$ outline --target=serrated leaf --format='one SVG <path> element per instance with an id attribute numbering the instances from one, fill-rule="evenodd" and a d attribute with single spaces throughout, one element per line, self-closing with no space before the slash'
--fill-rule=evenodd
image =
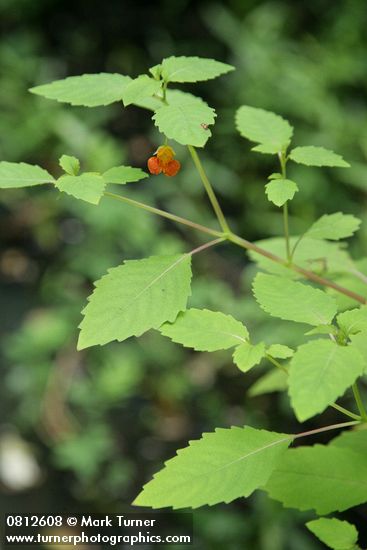
<path id="1" fill-rule="evenodd" d="M 135 182 L 150 176 L 139 168 L 121 165 L 116 167 L 111 168 L 102 174 L 104 179 L 107 183 L 120 184 L 125 184 L 131 182 Z"/>
<path id="2" fill-rule="evenodd" d="M 235 350 L 233 354 L 233 360 L 237 367 L 243 372 L 247 372 L 253 367 L 260 363 L 265 354 L 265 344 L 261 342 L 255 345 L 253 345 L 247 342 L 238 346 Z"/>
<path id="3" fill-rule="evenodd" d="M 249 336 L 247 329 L 243 324 L 232 317 L 232 316 L 217 312 L 192 308 L 180 314 L 173 324 L 166 323 L 160 327 L 160 332 L 175 342 L 198 351 L 210 351 L 225 350 L 237 345 L 241 342 L 246 342 Z"/>
<path id="4" fill-rule="evenodd" d="M 301 283 L 277 276 L 260 273 L 255 278 L 253 285 L 253 289 L 254 295 L 261 308 L 272 316 L 287 320 L 314 325 L 329 324 L 337 312 L 336 303 L 334 299 L 323 291 Z"/>
<path id="5" fill-rule="evenodd" d="M 214 124 L 216 115 L 214 110 L 199 98 L 193 97 L 180 104 L 164 106 L 158 109 L 153 116 L 153 119 L 160 132 L 164 134 L 167 138 L 172 139 L 183 145 L 191 145 L 199 147 L 203 147 L 211 135 L 210 130 L 202 125 L 207 125 Z"/>
<path id="6" fill-rule="evenodd" d="M 294 181 L 287 179 L 275 179 L 268 183 L 265 187 L 268 200 L 275 204 L 277 206 L 282 206 L 289 200 L 293 199 L 294 195 L 299 190 L 297 185 Z"/>
<path id="7" fill-rule="evenodd" d="M 162 78 L 166 81 L 175 82 L 195 82 L 209 80 L 234 70 L 233 66 L 207 58 L 179 56 L 181 57 L 170 56 L 171 57 L 164 59 L 160 67 L 161 69 Z M 155 67 L 151 69 L 157 69 Z"/>
<path id="8" fill-rule="evenodd" d="M 251 397 L 253 397 L 269 393 L 281 391 L 285 390 L 287 388 L 287 384 L 288 374 L 282 370 L 275 368 L 268 372 L 257 380 L 249 389 L 248 394 Z"/>
<path id="9" fill-rule="evenodd" d="M 65 175 L 60 177 L 55 184 L 58 189 L 76 198 L 87 202 L 96 205 L 98 204 L 102 196 L 106 185 L 105 181 L 101 175 L 94 173 L 85 173 L 78 176 Z"/>
<path id="10" fill-rule="evenodd" d="M 274 358 L 285 359 L 292 357 L 294 354 L 294 350 L 290 348 L 287 346 L 279 344 L 274 344 L 267 348 L 266 353 Z"/>
<path id="11" fill-rule="evenodd" d="M 289 154 L 289 158 L 298 163 L 310 166 L 346 167 L 350 167 L 350 165 L 339 155 L 330 150 L 321 147 L 309 146 L 302 147 L 295 147 Z"/>
<path id="12" fill-rule="evenodd" d="M 150 97 L 159 92 L 160 88 L 161 90 L 162 83 L 157 80 L 153 79 L 146 75 L 141 75 L 136 78 L 130 81 L 124 88 L 122 94 L 122 99 L 125 106 L 141 101 L 148 97 Z"/>
<path id="13" fill-rule="evenodd" d="M 165 463 L 165 466 L 144 488 L 133 504 L 140 506 L 148 506 L 153 508 L 170 507 L 175 509 L 188 507 L 195 508 L 205 504 L 213 505 L 220 502 L 230 502 L 236 498 L 249 496 L 254 490 L 265 484 L 274 468 L 278 464 L 291 441 L 293 436 L 245 427 L 233 427 L 229 429 L 218 428 L 214 433 L 205 433 L 200 440 L 191 441 L 187 447 L 178 451 L 177 456 Z"/>
<path id="14" fill-rule="evenodd" d="M 317 239 L 338 240 L 352 236 L 358 229 L 361 222 L 362 221 L 352 215 L 346 215 L 340 212 L 328 215 L 324 215 L 319 219 L 309 228 L 305 234 L 310 238 Z"/>
<path id="15" fill-rule="evenodd" d="M 304 446 L 288 450 L 283 456 L 281 464 L 273 472 L 265 488 L 271 498 L 281 502 L 287 507 L 296 508 L 303 511 L 313 509 L 318 513 L 322 515 L 337 511 L 342 511 L 367 501 L 367 455 L 362 455 L 349 450 L 330 446 L 316 445 L 312 447 Z"/>
<path id="16" fill-rule="evenodd" d="M 245 105 L 239 108 L 236 114 L 236 126 L 240 134 L 244 137 L 252 141 L 262 144 L 260 148 L 255 148 L 255 150 L 268 153 L 277 153 L 285 149 L 288 145 L 293 134 L 293 130 L 288 121 L 277 115 L 269 111 Z"/>
<path id="17" fill-rule="evenodd" d="M 140 260 L 130 260 L 119 266 L 109 270 L 107 274 L 95 283 L 95 290 L 89 298 L 89 303 L 83 311 L 84 318 L 80 326 L 81 330 L 78 345 L 78 350 L 95 345 L 103 345 L 114 340 L 122 341 L 131 336 L 139 336 L 150 329 L 157 329 L 166 321 L 173 322 L 179 312 L 186 309 L 187 298 L 190 294 L 191 272 L 191 255 L 155 256 Z"/>
<path id="18" fill-rule="evenodd" d="M 310 521 L 306 524 L 307 527 L 318 539 L 329 547 L 335 550 L 354 550 L 358 539 L 358 532 L 355 526 L 345 521 L 342 521 L 335 518 L 318 518 L 318 519 Z"/>
<path id="19" fill-rule="evenodd" d="M 29 92 L 51 99 L 77 106 L 84 106 L 89 107 L 104 106 L 122 100 L 124 87 L 131 81 L 130 77 L 114 73 L 101 73 L 97 74 L 86 74 L 79 76 L 75 76 L 31 88 Z"/>
<path id="20" fill-rule="evenodd" d="M 15 188 L 28 187 L 48 183 L 54 183 L 54 179 L 47 171 L 36 165 L 32 165 L 24 163 L 15 163 L 3 161 L 0 164 L 0 188 Z"/>
<path id="21" fill-rule="evenodd" d="M 324 410 L 347 390 L 364 371 L 364 362 L 360 353 L 355 349 L 338 345 L 331 340 L 320 339 L 311 341 L 299 347 L 291 361 L 289 371 L 289 393 L 293 408 L 299 421 L 303 422 Z"/>
<path id="22" fill-rule="evenodd" d="M 64 171 L 68 174 L 77 176 L 79 172 L 80 168 L 80 163 L 78 159 L 76 157 L 67 155 L 62 155 L 59 160 L 59 164 Z"/>
<path id="23" fill-rule="evenodd" d="M 356 334 L 362 331 L 367 331 L 367 306 L 364 305 L 358 308 L 353 309 L 339 314 L 336 319 L 339 326 L 347 336 Z"/>

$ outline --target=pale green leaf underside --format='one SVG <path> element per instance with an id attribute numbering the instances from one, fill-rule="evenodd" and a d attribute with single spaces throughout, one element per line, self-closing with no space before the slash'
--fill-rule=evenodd
<path id="1" fill-rule="evenodd" d="M 319 219 L 307 230 L 306 234 L 309 238 L 318 239 L 338 240 L 352 236 L 359 228 L 361 220 L 351 215 L 347 215 L 340 212 L 328 215 L 324 215 Z"/>
<path id="2" fill-rule="evenodd" d="M 312 325 L 329 324 L 337 312 L 336 303 L 333 297 L 329 296 L 325 292 L 307 285 L 278 276 L 259 273 L 255 278 L 253 285 L 254 296 L 262 309 L 271 315 L 283 319 Z"/>
<path id="3" fill-rule="evenodd" d="M 292 440 L 292 436 L 246 427 L 233 427 L 229 429 L 218 428 L 215 432 L 203 434 L 200 440 L 190 442 L 189 446 L 177 452 L 177 456 L 167 462 L 164 467 L 143 489 L 133 504 L 140 506 L 148 506 L 153 508 L 170 507 L 177 509 L 187 507 L 196 508 L 206 504 L 213 505 L 220 502 L 229 502 L 240 497 L 246 497 L 259 487 L 265 484 L 276 465 L 280 462 L 285 451 Z"/>
<path id="4" fill-rule="evenodd" d="M 53 183 L 55 180 L 47 171 L 36 165 L 32 165 L 24 163 L 15 163 L 3 161 L 0 164 L 0 188 L 15 188 L 28 187 L 48 183 Z"/>
<path id="5" fill-rule="evenodd" d="M 172 56 L 163 60 L 161 67 L 162 76 L 164 80 L 172 82 L 195 82 L 209 80 L 234 70 L 234 67 L 230 65 L 210 59 L 197 57 L 184 57 L 186 56 L 176 57 Z"/>
<path id="6" fill-rule="evenodd" d="M 80 163 L 78 159 L 76 157 L 67 155 L 62 155 L 59 160 L 59 163 L 61 167 L 67 174 L 72 175 L 78 175 L 78 173 L 80 169 Z"/>
<path id="7" fill-rule="evenodd" d="M 260 363 L 265 354 L 265 344 L 261 342 L 255 345 L 246 342 L 238 346 L 235 350 L 233 354 L 233 360 L 237 367 L 243 372 L 247 372 L 253 367 Z"/>
<path id="8" fill-rule="evenodd" d="M 346 167 L 350 167 L 350 165 L 339 155 L 330 150 L 321 147 L 309 146 L 305 146 L 303 147 L 296 147 L 290 152 L 289 157 L 294 161 L 298 163 L 310 166 Z"/>
<path id="9" fill-rule="evenodd" d="M 329 547 L 335 550 L 353 550 L 358 540 L 358 533 L 355 526 L 345 521 L 339 520 L 335 518 L 318 518 L 318 519 L 310 521 L 306 524 L 307 527 L 318 539 Z"/>
<path id="10" fill-rule="evenodd" d="M 130 77 L 114 73 L 102 73 L 98 74 L 86 74 L 79 76 L 75 76 L 31 88 L 30 91 L 35 94 L 62 102 L 68 103 L 75 106 L 84 106 L 89 107 L 104 106 L 122 100 L 124 87 L 131 81 Z"/>
<path id="11" fill-rule="evenodd" d="M 109 270 L 107 274 L 95 283 L 95 290 L 89 298 L 89 303 L 83 311 L 84 318 L 80 326 L 81 330 L 78 345 L 78 350 L 95 345 L 103 345 L 114 340 L 122 341 L 131 336 L 139 336 L 150 329 L 157 329 L 166 321 L 173 322 L 179 312 L 186 309 L 187 299 L 190 294 L 191 274 L 191 255 L 155 256 L 140 260 L 130 260 L 119 266 Z"/>
<path id="12" fill-rule="evenodd" d="M 153 79 L 146 75 L 140 75 L 140 76 L 132 80 L 127 84 L 123 90 L 122 95 L 122 99 L 125 106 L 141 101 L 148 97 L 150 97 L 159 92 L 161 88 L 162 83 L 158 81 Z"/>
<path id="13" fill-rule="evenodd" d="M 280 344 L 274 344 L 267 348 L 266 353 L 274 358 L 285 359 L 292 357 L 295 351 L 287 346 Z"/>
<path id="14" fill-rule="evenodd" d="M 298 186 L 294 181 L 287 179 L 274 179 L 265 186 L 267 196 L 269 201 L 270 201 L 279 207 L 284 205 L 287 201 L 293 199 L 294 195 L 298 190 Z"/>
<path id="15" fill-rule="evenodd" d="M 360 353 L 363 358 L 365 370 L 366 374 L 367 372 L 367 332 L 365 331 L 357 334 L 353 334 L 349 336 L 351 342 L 348 346 L 356 350 Z"/>
<path id="16" fill-rule="evenodd" d="M 264 145 L 263 147 L 254 149 L 261 152 L 276 153 L 284 149 L 289 143 L 293 133 L 293 129 L 287 121 L 281 117 L 269 111 L 245 105 L 239 108 L 236 114 L 236 126 L 240 134 L 244 137 L 250 140 Z"/>
<path id="17" fill-rule="evenodd" d="M 173 324 L 166 323 L 160 328 L 160 332 L 175 342 L 198 351 L 207 351 L 211 352 L 219 350 L 225 350 L 246 341 L 249 336 L 247 329 L 243 324 L 232 317 L 232 316 L 217 312 L 192 308 L 180 314 Z"/>
<path id="18" fill-rule="evenodd" d="M 298 509 L 303 511 L 313 509 L 318 513 L 322 515 L 337 511 L 342 511 L 367 501 L 367 455 L 362 455 L 349 450 L 330 446 L 316 445 L 312 447 L 301 447 L 289 450 L 284 454 L 281 463 L 274 471 L 265 488 L 271 498 L 282 502 L 284 506 Z"/>
<path id="19" fill-rule="evenodd" d="M 164 134 L 167 138 L 172 139 L 183 145 L 191 145 L 199 147 L 203 147 L 211 135 L 210 130 L 203 127 L 203 125 L 210 125 L 215 123 L 215 111 L 199 98 L 192 98 L 180 104 L 164 106 L 158 109 L 153 116 L 153 119 L 160 132 Z"/>
<path id="20" fill-rule="evenodd" d="M 282 370 L 275 368 L 265 374 L 256 381 L 249 389 L 248 394 L 251 398 L 256 396 L 274 392 L 283 391 L 287 388 L 287 381 L 288 377 L 287 373 Z"/>
<path id="21" fill-rule="evenodd" d="M 78 176 L 65 175 L 60 177 L 55 184 L 58 189 L 76 198 L 87 202 L 96 205 L 98 204 L 103 194 L 106 184 L 106 183 L 102 176 L 94 173 L 85 173 Z"/>
<path id="22" fill-rule="evenodd" d="M 111 168 L 102 174 L 104 179 L 107 183 L 121 184 L 125 184 L 131 182 L 135 182 L 148 177 L 148 174 L 139 168 L 121 165 L 116 167 Z"/>
<path id="23" fill-rule="evenodd" d="M 324 410 L 347 390 L 364 371 L 364 362 L 360 353 L 351 347 L 340 346 L 328 339 L 320 339 L 311 341 L 299 347 L 291 361 L 289 372 L 289 393 L 293 408 L 299 421 L 304 421 Z"/>
<path id="24" fill-rule="evenodd" d="M 341 313 L 337 316 L 337 322 L 339 326 L 347 336 L 351 335 L 356 334 L 362 331 L 367 331 L 367 306 L 364 305 L 359 308 L 357 308 Z"/>

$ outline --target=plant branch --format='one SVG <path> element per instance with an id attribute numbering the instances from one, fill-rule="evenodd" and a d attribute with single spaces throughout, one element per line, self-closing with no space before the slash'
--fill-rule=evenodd
<path id="1" fill-rule="evenodd" d="M 286 247 L 286 254 L 288 262 L 291 263 L 292 261 L 292 256 L 290 248 L 289 228 L 288 213 L 288 201 L 286 201 L 283 206 L 283 220 L 284 232 Z M 279 157 L 281 167 L 281 171 L 283 179 L 286 179 L 286 163 L 287 161 L 285 153 L 283 151 L 278 155 Z"/>
<path id="2" fill-rule="evenodd" d="M 104 192 L 104 196 L 117 200 L 121 202 L 126 203 L 162 217 L 190 227 L 197 230 L 208 234 L 214 236 L 223 238 L 223 236 L 221 232 L 213 230 L 207 227 L 197 223 L 191 221 L 181 217 L 151 206 L 132 199 L 128 198 L 124 196 L 108 192 Z"/>
<path id="3" fill-rule="evenodd" d="M 156 208 L 126 197 L 108 192 L 104 192 L 104 196 L 110 197 L 121 202 L 129 204 L 165 218 L 190 227 L 201 232 L 220 238 L 225 239 L 247 250 L 251 250 L 262 256 L 267 258 L 274 262 L 284 266 L 300 274 L 304 277 L 316 283 L 330 288 L 364 305 L 367 301 L 364 297 L 314 273 L 295 264 L 289 264 L 283 259 L 247 240 L 232 233 L 223 233 L 216 231 L 197 223 Z"/>
<path id="4" fill-rule="evenodd" d="M 367 413 L 363 403 L 359 389 L 357 382 L 355 382 L 352 386 L 352 388 L 356 403 L 361 416 L 361 418 L 363 422 L 367 422 Z"/>
<path id="5" fill-rule="evenodd" d="M 229 233 L 230 229 L 218 201 L 213 188 L 208 178 L 204 169 L 194 146 L 188 145 L 189 150 L 202 182 L 209 198 L 219 223 L 224 233 Z"/>
<path id="6" fill-rule="evenodd" d="M 216 245 L 227 240 L 223 237 L 208 242 L 194 249 L 187 254 L 192 255 L 193 255 L 202 251 L 208 248 Z"/>
<path id="7" fill-rule="evenodd" d="M 294 439 L 298 438 L 305 437 L 324 432 L 347 427 L 354 426 L 360 424 L 360 421 L 350 421 L 352 422 L 348 422 L 337 424 L 335 424 L 320 428 L 296 434 L 294 434 Z"/>
<path id="8" fill-rule="evenodd" d="M 286 367 L 285 367 L 281 364 L 269 354 L 265 354 L 266 359 L 273 364 L 273 365 L 287 374 L 288 374 L 288 371 Z"/>

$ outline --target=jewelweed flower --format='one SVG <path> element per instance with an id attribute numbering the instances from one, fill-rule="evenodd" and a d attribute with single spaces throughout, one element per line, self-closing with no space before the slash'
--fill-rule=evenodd
<path id="1" fill-rule="evenodd" d="M 179 171 L 181 167 L 180 162 L 174 159 L 175 153 L 173 149 L 169 145 L 164 145 L 159 147 L 155 153 L 155 156 L 150 157 L 148 160 L 148 168 L 150 173 L 157 175 L 162 173 L 166 176 L 172 177 L 176 175 Z"/>

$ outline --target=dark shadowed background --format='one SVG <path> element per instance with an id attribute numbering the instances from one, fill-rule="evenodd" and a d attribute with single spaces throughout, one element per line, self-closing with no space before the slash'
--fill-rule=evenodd
<path id="1" fill-rule="evenodd" d="M 270 157 L 250 152 L 251 145 L 235 133 L 234 112 L 243 103 L 276 111 L 295 125 L 295 143 L 322 145 L 340 152 L 353 165 L 350 170 L 324 170 L 293 166 L 291 175 L 301 189 L 291 206 L 291 231 L 297 234 L 320 214 L 341 210 L 358 216 L 366 223 L 367 157 L 367 13 L 365 0 L 300 2 L 243 0 L 221 2 L 159 1 L 155 3 L 83 0 L 0 0 L 0 160 L 33 162 L 59 174 L 58 159 L 63 153 L 79 156 L 85 169 L 101 171 L 124 162 L 142 168 L 161 140 L 146 111 L 116 104 L 94 109 L 70 107 L 27 93 L 29 87 L 67 76 L 104 71 L 136 76 L 169 55 L 194 55 L 210 57 L 235 65 L 238 70 L 215 81 L 182 87 L 203 96 L 218 112 L 217 123 L 202 157 L 233 228 L 248 239 L 262 239 L 282 233 L 282 221 L 278 210 L 264 199 L 266 176 L 277 168 Z M 125 259 L 189 250 L 203 241 L 197 234 L 105 198 L 98 208 L 43 188 L 3 191 L 0 195 L 0 283 L 1 315 L 0 464 L 1 512 L 109 512 L 126 510 L 146 480 L 187 441 L 215 428 L 249 424 L 279 431 L 300 431 L 285 395 L 272 394 L 250 398 L 246 392 L 267 366 L 243 376 L 233 365 L 229 353 L 202 354 L 185 350 L 152 331 L 141 338 L 77 353 L 75 349 L 80 313 L 96 279 Z M 286 510 L 259 491 L 249 499 L 195 511 L 196 549 L 311 550 L 321 547 L 309 534 L 303 524 L 314 515 Z M 268 320 L 253 300 L 249 289 L 255 269 L 238 249 L 228 246 L 208 251 L 195 259 L 191 305 L 224 311 L 245 322 L 255 339 L 293 344 L 302 333 L 286 323 Z M 214 227 L 215 222 L 185 147 L 175 147 L 183 171 L 175 178 L 153 177 L 131 186 L 125 194 Z M 357 524 L 367 546 L 366 507 L 360 506 L 340 516 Z M 363 222 L 361 231 L 350 244 L 356 259 L 365 255 L 367 224 Z M 339 415 L 330 409 L 318 419 L 307 422 L 304 429 L 339 420 Z"/>

